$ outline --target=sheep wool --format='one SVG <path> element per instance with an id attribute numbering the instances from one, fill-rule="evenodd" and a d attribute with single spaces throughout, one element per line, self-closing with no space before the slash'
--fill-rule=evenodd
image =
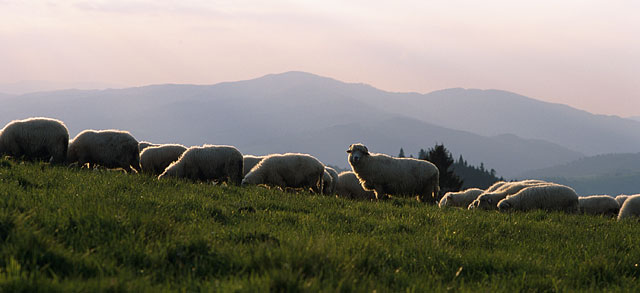
<path id="1" fill-rule="evenodd" d="M 285 154 L 274 154 L 266 156 L 246 175 L 242 181 L 242 185 L 258 185 L 263 184 L 268 186 L 279 187 L 283 189 L 292 188 L 310 188 L 316 193 L 322 193 L 323 187 L 324 166 L 319 160 L 309 154 L 289 153 Z"/>
<path id="2" fill-rule="evenodd" d="M 544 185 L 536 185 L 527 187 L 514 194 L 507 197 L 499 202 L 497 206 L 500 212 L 519 210 L 517 211 L 526 211 L 535 209 L 550 210 L 559 210 L 569 212 L 575 212 L 578 210 L 579 202 L 577 193 L 571 188 L 567 186 L 556 184 L 548 184 Z"/>
<path id="3" fill-rule="evenodd" d="M 471 204 L 480 194 L 484 192 L 484 190 L 477 188 L 470 188 L 464 191 L 454 192 L 447 192 L 442 198 L 439 203 L 439 207 L 441 208 L 449 206 L 450 207 L 462 207 L 467 208 L 469 204 Z"/>
<path id="4" fill-rule="evenodd" d="M 640 194 L 636 194 L 628 197 L 624 202 L 620 209 L 617 219 L 618 221 L 629 218 L 635 218 L 640 217 Z"/>
<path id="5" fill-rule="evenodd" d="M 620 207 L 617 200 L 611 196 L 605 195 L 590 195 L 592 196 L 579 197 L 579 211 L 583 213 L 590 214 L 617 215 L 619 211 Z"/>
<path id="6" fill-rule="evenodd" d="M 336 191 L 337 197 L 342 198 L 354 199 L 359 200 L 370 200 L 375 199 L 375 193 L 371 191 L 364 190 L 354 172 L 350 171 L 346 171 L 339 174 L 336 186 Z"/>
<path id="7" fill-rule="evenodd" d="M 140 164 L 143 173 L 151 174 L 157 176 L 163 173 L 166 168 L 173 162 L 178 160 L 181 155 L 188 149 L 185 146 L 177 144 L 163 144 L 165 145 L 154 146 L 150 146 L 144 149 L 140 154 Z"/>
<path id="8" fill-rule="evenodd" d="M 17 158 L 22 157 L 28 160 L 43 160 L 58 164 L 64 163 L 66 159 L 69 140 L 69 136 L 67 128 L 62 121 L 55 119 L 40 117 L 21 120 L 15 120 L 7 124 L 0 132 L 0 155 L 9 155 Z"/>
<path id="9" fill-rule="evenodd" d="M 250 172 L 252 168 L 256 166 L 264 157 L 263 156 L 245 155 L 243 157 L 244 164 L 243 167 L 243 177 L 247 175 L 246 174 Z"/>
<path id="10" fill-rule="evenodd" d="M 480 195 L 468 205 L 468 209 L 473 209 L 496 210 L 498 202 L 510 195 L 512 195 L 527 187 L 531 186 L 548 184 L 550 183 L 542 181 L 536 180 L 523 180 L 525 181 L 506 182 L 502 184 L 491 192 L 486 191 Z"/>
<path id="11" fill-rule="evenodd" d="M 67 158 L 67 164 L 78 163 L 82 166 L 88 163 L 90 167 L 98 165 L 108 168 L 121 168 L 128 172 L 131 172 L 131 167 L 140 173 L 140 166 L 138 144 L 137 140 L 127 131 L 115 130 L 84 130 L 75 137 L 69 146 Z"/>
<path id="12" fill-rule="evenodd" d="M 439 172 L 437 167 L 429 161 L 410 158 L 396 158 L 383 154 L 369 153 L 367 147 L 362 144 L 352 144 L 346 152 L 349 153 L 348 160 L 354 172 L 360 181 L 364 189 L 374 191 L 377 199 L 383 199 L 391 195 L 406 196 L 410 197 L 415 196 L 418 201 L 437 203 L 439 200 Z"/>
<path id="13" fill-rule="evenodd" d="M 184 178 L 196 181 L 202 181 L 229 182 L 235 185 L 240 185 L 242 179 L 243 165 L 243 156 L 235 147 L 223 145 L 206 145 L 202 146 L 196 146 L 188 148 L 180 157 L 177 161 L 171 163 L 157 179 L 161 179 L 169 177 Z"/>
<path id="14" fill-rule="evenodd" d="M 142 153 L 144 149 L 148 148 L 149 147 L 155 146 L 159 146 L 158 144 L 154 144 L 150 142 L 146 141 L 140 141 L 138 145 L 139 152 Z"/>
<path id="15" fill-rule="evenodd" d="M 338 174 L 336 170 L 330 167 L 326 166 L 325 167 L 325 175 L 323 179 L 324 181 L 323 193 L 326 194 L 334 194 L 335 192 L 339 174 Z M 328 173 L 329 177 L 327 178 L 326 176 Z"/>

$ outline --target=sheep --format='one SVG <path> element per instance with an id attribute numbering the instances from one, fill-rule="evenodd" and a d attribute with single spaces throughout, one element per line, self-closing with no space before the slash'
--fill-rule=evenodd
<path id="1" fill-rule="evenodd" d="M 467 208 L 469 204 L 475 200 L 480 194 L 484 192 L 484 190 L 477 188 L 470 188 L 464 191 L 454 192 L 447 192 L 442 198 L 439 203 L 439 207 L 442 208 L 447 206 L 456 207 L 462 207 Z"/>
<path id="2" fill-rule="evenodd" d="M 285 190 L 288 188 L 311 188 L 315 193 L 322 194 L 323 186 L 324 165 L 314 157 L 308 154 L 290 153 L 284 154 L 273 154 L 266 156 L 246 175 L 242 181 L 242 186 L 263 184 L 265 185 L 279 187 Z"/>
<path id="3" fill-rule="evenodd" d="M 88 163 L 90 168 L 96 165 L 100 165 L 107 168 L 121 168 L 130 173 L 132 168 L 139 172 L 141 171 L 139 157 L 138 142 L 128 131 L 114 130 L 84 130 L 75 137 L 69 145 L 67 159 L 67 164 L 77 163 L 82 166 Z"/>
<path id="4" fill-rule="evenodd" d="M 324 181 L 323 192 L 325 194 L 334 194 L 338 180 L 338 176 L 339 176 L 336 170 L 330 167 L 326 166 L 325 167 L 325 174 L 323 180 Z M 329 177 L 326 176 L 329 175 Z"/>
<path id="5" fill-rule="evenodd" d="M 617 219 L 619 221 L 625 219 L 625 218 L 638 217 L 640 216 L 640 194 L 635 194 L 637 195 L 632 195 L 627 198 L 622 205 L 619 212 Z"/>
<path id="6" fill-rule="evenodd" d="M 590 195 L 592 196 L 579 197 L 579 211 L 583 213 L 590 214 L 598 214 L 613 215 L 617 215 L 620 208 L 620 206 L 614 197 L 606 195 Z"/>
<path id="7" fill-rule="evenodd" d="M 342 198 L 356 199 L 365 200 L 371 200 L 375 198 L 375 193 L 371 191 L 364 190 L 359 181 L 355 173 L 351 171 L 346 171 L 340 173 L 338 177 L 336 187 L 336 191 L 337 197 Z"/>
<path id="8" fill-rule="evenodd" d="M 140 154 L 140 163 L 142 172 L 155 175 L 157 176 L 163 173 L 166 168 L 173 162 L 178 160 L 181 155 L 188 149 L 185 146 L 177 144 L 165 144 L 163 145 L 146 147 Z"/>
<path id="9" fill-rule="evenodd" d="M 486 191 L 479 195 L 472 203 L 468 205 L 468 209 L 477 209 L 493 210 L 497 209 L 497 205 L 499 201 L 505 198 L 510 195 L 514 194 L 525 188 L 530 186 L 544 184 L 548 184 L 548 182 L 537 180 L 523 180 L 525 181 L 507 182 L 502 184 L 498 187 L 493 189 L 494 191 L 490 192 Z"/>
<path id="10" fill-rule="evenodd" d="M 627 195 L 621 194 L 615 197 L 615 198 L 618 203 L 621 208 L 622 206 L 627 199 L 633 195 Z"/>
<path id="11" fill-rule="evenodd" d="M 159 146 L 159 144 L 155 144 L 147 141 L 141 141 L 140 143 L 139 141 L 138 148 L 139 152 L 142 153 L 144 149 L 148 148 L 149 147 L 155 146 Z"/>
<path id="12" fill-rule="evenodd" d="M 243 157 L 243 177 L 247 175 L 246 174 L 250 172 L 252 168 L 256 165 L 264 158 L 263 156 L 245 155 Z"/>
<path id="13" fill-rule="evenodd" d="M 66 161 L 69 138 L 69 134 L 67 128 L 62 121 L 55 119 L 40 117 L 21 120 L 14 120 L 7 124 L 0 132 L 0 155 L 7 154 L 16 158 L 21 157 L 30 160 L 44 160 L 56 164 L 60 164 Z"/>
<path id="14" fill-rule="evenodd" d="M 365 190 L 374 190 L 377 199 L 386 199 L 389 195 L 412 196 L 416 196 L 417 201 L 426 202 L 437 203 L 439 192 L 439 172 L 437 167 L 429 161 L 410 158 L 396 158 L 383 154 L 369 153 L 367 147 L 362 144 L 352 144 L 347 151 L 349 163 Z"/>
<path id="15" fill-rule="evenodd" d="M 500 188 L 505 184 L 508 182 L 502 181 L 497 181 L 484 191 L 487 192 L 491 192 L 495 191 Z"/>
<path id="16" fill-rule="evenodd" d="M 235 185 L 240 185 L 242 179 L 243 165 L 243 156 L 235 147 L 223 145 L 205 145 L 203 146 L 196 146 L 188 148 L 177 160 L 169 165 L 162 174 L 158 176 L 159 180 L 170 177 L 183 178 L 189 179 L 195 181 L 202 181 L 229 182 Z"/>
<path id="17" fill-rule="evenodd" d="M 525 211 L 534 209 L 553 210 L 559 210 L 569 212 L 574 212 L 578 211 L 579 203 L 578 196 L 574 189 L 564 185 L 556 184 L 540 184 L 527 187 L 512 195 L 508 196 L 499 202 L 497 206 L 499 211 L 503 212 L 516 210 Z"/>

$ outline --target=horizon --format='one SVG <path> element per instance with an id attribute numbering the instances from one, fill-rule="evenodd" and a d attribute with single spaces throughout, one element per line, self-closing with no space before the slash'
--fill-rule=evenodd
<path id="1" fill-rule="evenodd" d="M 583 1 L 519 3 L 497 0 L 480 3 L 465 0 L 427 3 L 408 1 L 394 2 L 352 2 L 274 1 L 267 3 L 252 0 L 230 2 L 176 1 L 66 1 L 28 2 L 4 0 L 0 2 L 0 63 L 5 64 L 0 72 L 0 84 L 5 85 L 28 80 L 70 84 L 81 83 L 109 84 L 128 87 L 158 84 L 211 84 L 252 79 L 270 74 L 295 70 L 328 77 L 348 83 L 363 83 L 385 91 L 426 93 L 449 88 L 494 89 L 516 93 L 542 101 L 563 104 L 592 113 L 627 117 L 640 115 L 640 84 L 636 82 L 640 72 L 640 39 L 628 37 L 640 34 L 640 20 L 634 15 L 640 4 L 629 1 Z"/>

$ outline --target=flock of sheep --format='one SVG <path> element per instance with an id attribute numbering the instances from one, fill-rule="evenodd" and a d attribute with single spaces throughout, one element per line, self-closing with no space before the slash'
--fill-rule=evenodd
<path id="1" fill-rule="evenodd" d="M 167 177 L 185 178 L 196 181 L 226 182 L 235 185 L 265 185 L 284 189 L 311 189 L 314 193 L 333 194 L 339 197 L 370 200 L 375 199 L 385 199 L 391 196 L 415 196 L 418 201 L 436 203 L 441 207 L 458 207 L 501 211 L 542 209 L 584 213 L 617 215 L 619 219 L 640 215 L 640 195 L 601 196 L 579 197 L 573 189 L 563 185 L 537 180 L 528 180 L 512 182 L 499 182 L 484 190 L 473 188 L 458 192 L 448 192 L 440 199 L 439 172 L 436 166 L 428 161 L 409 158 L 397 158 L 382 154 L 370 153 L 365 145 L 353 143 L 347 151 L 349 163 L 353 171 L 339 173 L 309 154 L 291 153 L 262 156 L 244 155 L 233 146 L 215 145 L 194 146 L 189 148 L 176 144 L 158 145 L 146 142 L 138 142 L 129 132 L 117 130 L 84 130 L 70 141 L 67 128 L 60 120 L 39 117 L 9 122 L 0 132 L 0 154 L 32 160 L 44 160 L 56 164 L 112 168 L 121 168 L 128 172 L 136 171 L 156 176 L 160 180 Z"/>

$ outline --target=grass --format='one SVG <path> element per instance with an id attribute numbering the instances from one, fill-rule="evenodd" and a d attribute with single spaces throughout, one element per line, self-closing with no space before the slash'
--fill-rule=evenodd
<path id="1" fill-rule="evenodd" d="M 307 194 L 282 193 L 276 190 L 195 184 L 180 180 L 158 181 L 150 176 L 122 174 L 118 172 L 81 170 L 0 159 L 0 292 L 41 291 L 45 292 L 212 291 L 357 291 L 397 292 L 452 291 L 495 292 L 534 291 L 640 291 L 640 223 L 634 221 L 616 222 L 613 218 L 546 212 L 510 213 L 441 209 L 406 199 L 396 199 L 383 202 L 360 202 Z"/>

